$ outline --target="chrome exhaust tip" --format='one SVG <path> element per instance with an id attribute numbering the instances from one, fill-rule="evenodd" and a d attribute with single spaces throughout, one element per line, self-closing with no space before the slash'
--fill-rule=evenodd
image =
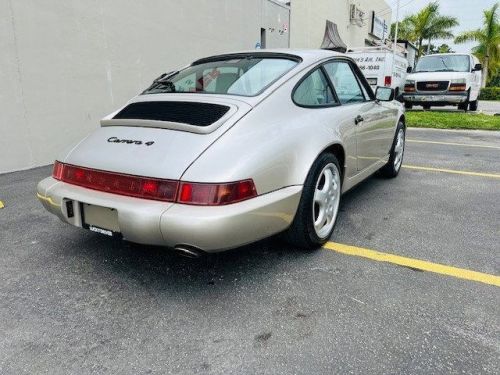
<path id="1" fill-rule="evenodd" d="M 192 246 L 186 245 L 176 245 L 174 248 L 174 252 L 178 255 L 189 258 L 194 259 L 202 257 L 205 253 L 203 251 Z"/>

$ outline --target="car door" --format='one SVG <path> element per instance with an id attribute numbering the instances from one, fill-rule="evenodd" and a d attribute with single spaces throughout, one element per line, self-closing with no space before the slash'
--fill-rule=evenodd
<path id="1" fill-rule="evenodd" d="M 389 153 L 393 138 L 395 118 L 394 111 L 381 105 L 374 100 L 373 92 L 371 92 L 367 82 L 360 72 L 350 61 L 340 59 L 326 63 L 324 67 L 330 79 L 342 106 L 347 106 L 352 110 L 353 122 L 356 129 L 356 148 L 357 170 L 362 171 L 371 166 L 384 157 Z"/>

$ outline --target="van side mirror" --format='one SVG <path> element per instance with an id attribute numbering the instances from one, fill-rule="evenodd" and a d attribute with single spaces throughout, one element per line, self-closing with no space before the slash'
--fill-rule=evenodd
<path id="1" fill-rule="evenodd" d="M 411 73 L 413 69 L 412 68 L 411 66 L 408 66 L 406 70 L 407 73 Z"/>
<path id="2" fill-rule="evenodd" d="M 375 96 L 377 101 L 393 101 L 395 97 L 395 90 L 389 87 L 384 87 L 380 86 L 376 88 Z"/>
<path id="3" fill-rule="evenodd" d="M 483 67 L 482 68 L 482 64 L 479 63 L 475 65 L 473 71 L 482 71 Z"/>

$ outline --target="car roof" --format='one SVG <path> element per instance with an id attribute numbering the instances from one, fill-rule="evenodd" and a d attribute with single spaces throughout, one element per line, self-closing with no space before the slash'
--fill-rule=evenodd
<path id="1" fill-rule="evenodd" d="M 323 49 L 291 49 L 281 48 L 279 49 L 259 49 L 238 51 L 211 56 L 194 61 L 192 65 L 208 61 L 212 61 L 233 56 L 244 55 L 256 55 L 263 56 L 267 55 L 272 56 L 281 55 L 284 57 L 297 58 L 306 63 L 311 63 L 331 57 L 340 56 L 347 56 L 341 53 Z"/>

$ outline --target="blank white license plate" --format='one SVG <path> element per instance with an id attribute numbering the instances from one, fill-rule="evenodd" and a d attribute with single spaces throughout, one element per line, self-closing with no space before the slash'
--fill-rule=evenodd
<path id="1" fill-rule="evenodd" d="M 82 203 L 84 227 L 94 232 L 110 236 L 120 232 L 118 221 L 118 213 L 116 209 L 115 209 Z"/>

